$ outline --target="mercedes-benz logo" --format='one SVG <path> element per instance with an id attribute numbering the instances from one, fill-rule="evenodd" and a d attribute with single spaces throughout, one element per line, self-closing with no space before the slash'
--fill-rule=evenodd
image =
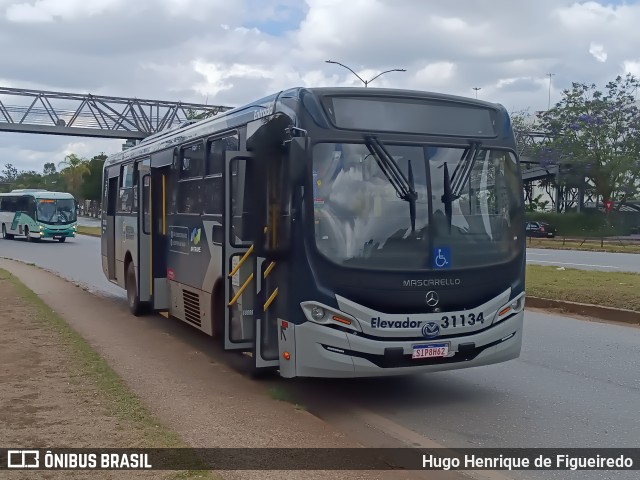
<path id="1" fill-rule="evenodd" d="M 426 295 L 426 303 L 428 306 L 433 307 L 437 305 L 439 301 L 439 297 L 437 293 L 434 291 L 428 291 Z"/>

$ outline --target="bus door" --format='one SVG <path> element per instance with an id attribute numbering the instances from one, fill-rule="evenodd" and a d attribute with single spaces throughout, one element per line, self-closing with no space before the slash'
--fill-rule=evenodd
<path id="1" fill-rule="evenodd" d="M 170 171 L 170 166 L 165 166 L 154 168 L 152 163 L 149 181 L 149 210 L 148 214 L 149 218 L 150 237 L 148 254 L 151 262 L 151 291 L 153 302 L 153 310 L 168 311 L 170 306 L 170 301 L 168 280 L 169 274 L 167 270 L 167 213 L 168 197 L 167 190 Z"/>
<path id="2" fill-rule="evenodd" d="M 151 228 L 150 251 L 152 275 L 152 308 L 157 311 L 168 311 L 170 307 L 169 279 L 171 275 L 167 268 L 168 241 L 167 236 L 168 228 L 167 219 L 169 200 L 169 190 L 172 166 L 176 160 L 176 149 L 170 148 L 151 155 L 150 199 L 149 212 Z"/>
<path id="3" fill-rule="evenodd" d="M 150 159 L 148 158 L 138 162 L 136 170 L 138 178 L 135 184 L 136 191 L 134 203 L 137 204 L 138 220 L 137 230 L 138 234 L 138 251 L 137 255 L 138 263 L 138 289 L 140 301 L 147 302 L 151 300 L 152 286 L 152 274 L 151 263 L 152 259 L 151 254 L 150 203 L 151 184 L 150 167 Z"/>
<path id="4" fill-rule="evenodd" d="M 103 250 L 106 256 L 106 269 L 105 274 L 109 280 L 116 280 L 116 241 L 115 220 L 119 191 L 119 166 L 113 166 L 108 168 L 105 176 L 104 197 L 104 203 L 102 215 L 102 234 Z"/>
<path id="5" fill-rule="evenodd" d="M 256 210 L 261 206 L 252 197 L 253 193 L 250 188 L 251 162 L 255 161 L 250 152 L 227 152 L 225 166 L 225 233 L 224 274 L 226 279 L 225 286 L 225 349 L 252 351 L 256 368 L 278 366 L 277 342 L 275 346 L 275 359 L 266 358 L 262 347 L 264 334 L 263 322 L 265 306 L 263 289 L 268 272 L 265 276 L 265 259 L 255 256 L 252 240 L 261 217 Z"/>

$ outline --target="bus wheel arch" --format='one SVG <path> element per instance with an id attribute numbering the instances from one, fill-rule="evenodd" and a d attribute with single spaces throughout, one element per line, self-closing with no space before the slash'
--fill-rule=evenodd
<path id="1" fill-rule="evenodd" d="M 128 305 L 131 312 L 134 316 L 140 316 L 143 312 L 142 303 L 140 300 L 134 264 L 130 252 L 127 252 L 125 256 L 124 266 L 125 278 L 125 287 L 127 294 Z"/>

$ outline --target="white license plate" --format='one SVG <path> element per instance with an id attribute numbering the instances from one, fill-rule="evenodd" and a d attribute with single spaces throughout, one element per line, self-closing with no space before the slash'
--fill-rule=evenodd
<path id="1" fill-rule="evenodd" d="M 447 356 L 449 352 L 449 343 L 440 343 L 438 344 L 433 344 L 417 345 L 413 346 L 413 351 L 412 358 L 415 359 L 443 357 Z"/>

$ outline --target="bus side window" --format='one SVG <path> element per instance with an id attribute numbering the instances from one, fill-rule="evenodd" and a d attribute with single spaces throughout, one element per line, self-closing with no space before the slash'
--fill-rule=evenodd
<path id="1" fill-rule="evenodd" d="M 36 202 L 34 198 L 30 197 L 28 201 L 28 205 L 27 212 L 30 218 L 34 220 L 36 220 Z"/>
<path id="2" fill-rule="evenodd" d="M 17 206 L 16 211 L 19 212 L 28 213 L 28 198 L 30 197 L 23 196 L 17 198 Z"/>
<path id="3" fill-rule="evenodd" d="M 132 206 L 131 213 L 138 213 L 139 204 L 138 203 L 138 188 L 139 184 L 138 179 L 138 163 L 136 163 L 133 168 L 132 183 L 133 183 L 131 192 L 132 200 Z"/>
<path id="4" fill-rule="evenodd" d="M 198 143 L 182 148 L 179 174 L 178 189 L 178 213 L 200 214 L 202 210 L 202 178 L 204 171 L 204 145 L 202 141 Z"/>
<path id="5" fill-rule="evenodd" d="M 121 169 L 119 198 L 118 207 L 118 212 L 130 213 L 132 212 L 133 202 L 133 181 L 134 177 L 133 172 L 133 164 L 123 165 Z"/>
<path id="6" fill-rule="evenodd" d="M 223 182 L 224 171 L 225 153 L 228 151 L 237 151 L 239 142 L 238 135 L 234 134 L 229 136 L 211 141 L 208 146 L 207 166 L 206 175 L 203 192 L 204 196 L 203 201 L 204 213 L 223 216 L 224 214 L 224 180 Z"/>

